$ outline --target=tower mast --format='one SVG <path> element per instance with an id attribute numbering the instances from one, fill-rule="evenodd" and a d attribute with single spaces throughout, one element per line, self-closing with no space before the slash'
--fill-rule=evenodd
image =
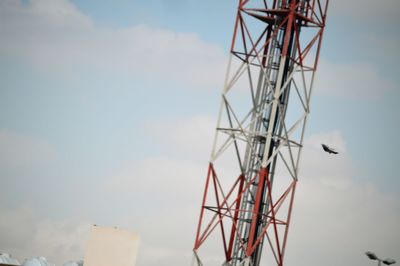
<path id="1" fill-rule="evenodd" d="M 194 247 L 194 262 L 198 265 L 206 265 L 211 259 L 206 255 L 215 253 L 216 248 L 221 247 L 221 265 L 245 265 L 283 265 L 298 175 L 300 157 L 308 115 L 310 111 L 310 101 L 317 68 L 329 0 L 240 0 L 238 7 L 228 67 L 222 97 L 221 104 L 206 182 Z M 236 175 L 232 175 L 232 170 L 238 171 Z"/>

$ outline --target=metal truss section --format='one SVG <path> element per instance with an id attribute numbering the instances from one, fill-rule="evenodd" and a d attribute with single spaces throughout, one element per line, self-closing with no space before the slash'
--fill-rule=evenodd
<path id="1" fill-rule="evenodd" d="M 230 54 L 214 141 L 206 181 L 194 247 L 193 265 L 228 265 L 233 266 L 246 265 L 283 265 L 297 181 L 298 181 L 300 157 L 308 115 L 310 111 L 310 102 L 326 19 L 328 0 L 240 0 L 238 8 Z"/>

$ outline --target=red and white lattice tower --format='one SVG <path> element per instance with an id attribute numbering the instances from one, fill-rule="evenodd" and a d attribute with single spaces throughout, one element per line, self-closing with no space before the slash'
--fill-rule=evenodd
<path id="1" fill-rule="evenodd" d="M 283 265 L 296 186 L 298 179 L 299 162 L 307 119 L 310 109 L 310 100 L 319 56 L 329 0 L 240 0 L 239 3 L 225 82 L 214 142 L 211 155 L 195 241 L 193 264 L 198 265 L 275 265 Z"/>

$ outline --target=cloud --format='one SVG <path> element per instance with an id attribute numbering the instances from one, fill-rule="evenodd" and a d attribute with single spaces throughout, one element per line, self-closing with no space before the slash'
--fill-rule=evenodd
<path id="1" fill-rule="evenodd" d="M 400 203 L 398 198 L 380 192 L 372 184 L 350 181 L 348 186 L 342 187 L 326 186 L 322 180 L 308 180 L 304 178 L 299 184 L 297 194 L 289 241 L 288 264 L 305 265 L 320 265 L 322 261 L 326 265 L 362 265 L 366 263 L 365 251 L 372 249 L 383 256 L 396 256 L 400 235 L 396 227 L 400 220 L 399 209 Z"/>
<path id="2" fill-rule="evenodd" d="M 84 249 L 88 235 L 90 226 L 90 223 L 82 220 L 79 221 L 71 219 L 67 219 L 65 220 L 48 220 L 40 221 L 36 226 L 32 245 L 34 248 L 36 254 L 46 254 L 49 260 L 56 262 L 59 265 L 66 262 L 66 261 L 83 259 Z"/>
<path id="3" fill-rule="evenodd" d="M 396 0 L 386 0 L 380 1 L 368 0 L 360 2 L 361 1 L 354 1 L 338 0 L 336 1 L 330 1 L 330 4 L 328 14 L 330 16 L 338 16 L 336 17 L 346 16 L 350 18 L 354 21 L 361 21 L 365 22 L 366 19 L 369 23 L 368 19 L 372 16 L 376 16 L 378 11 L 381 14 L 387 14 L 381 20 L 388 20 L 393 19 L 392 15 L 397 15 L 400 9 L 400 3 Z M 379 23 L 379 20 L 375 21 Z M 332 15 L 329 13 L 332 12 Z"/>
<path id="4" fill-rule="evenodd" d="M 125 204 L 129 202 L 129 212 L 122 215 L 116 223 L 132 227 L 140 234 L 141 244 L 139 248 L 138 266 L 167 265 L 180 265 L 189 264 L 193 242 L 193 233 L 195 229 L 201 198 L 201 192 L 203 188 L 207 165 L 203 165 L 196 162 L 166 158 L 152 158 L 145 160 L 132 162 L 106 182 L 103 189 L 105 197 L 111 198 L 118 194 Z"/>
<path id="5" fill-rule="evenodd" d="M 310 136 L 305 143 L 303 157 L 301 163 L 301 178 L 299 182 L 289 242 L 288 259 L 288 264 L 305 265 L 347 265 L 363 265 L 367 262 L 364 252 L 371 249 L 385 256 L 396 256 L 396 249 L 399 245 L 400 234 L 396 228 L 400 220 L 400 197 L 379 191 L 375 185 L 367 181 L 368 176 L 357 176 L 365 173 L 358 166 L 347 152 L 345 141 L 339 131 L 333 131 Z M 330 155 L 322 152 L 319 143 L 328 142 L 336 148 L 341 152 L 337 155 Z"/>
<path id="6" fill-rule="evenodd" d="M 0 233 L 2 236 L 0 240 L 0 245 L 1 251 L 10 253 L 21 262 L 27 258 L 42 256 L 47 257 L 50 262 L 54 262 L 58 265 L 72 259 L 79 259 L 83 258 L 83 254 L 84 246 L 90 226 L 89 223 L 82 220 L 78 222 L 76 219 L 54 220 L 42 219 L 36 216 L 34 210 L 27 206 L 14 209 L 0 208 L 2 218 L 0 221 Z"/>
<path id="7" fill-rule="evenodd" d="M 153 266 L 162 264 L 169 265 L 182 265 L 189 264 L 191 260 L 194 237 L 199 215 L 201 199 L 203 195 L 205 179 L 207 171 L 209 155 L 211 148 L 216 120 L 214 116 L 196 115 L 175 120 L 161 121 L 150 121 L 145 124 L 155 144 L 174 151 L 174 156 L 168 157 L 164 156 L 142 160 L 135 160 L 128 164 L 116 174 L 107 180 L 103 187 L 105 196 L 111 198 L 116 194 L 126 202 L 131 202 L 131 214 L 124 216 L 122 223 L 135 226 L 135 230 L 140 234 L 142 243 L 139 249 L 138 266 Z M 207 261 L 213 260 L 220 247 L 213 243 L 207 248 L 208 256 Z M 230 169 L 226 169 L 224 164 L 224 169 L 218 166 L 219 173 L 223 172 L 232 177 L 237 177 L 238 173 Z"/>
<path id="8" fill-rule="evenodd" d="M 352 159 L 347 152 L 346 144 L 341 132 L 336 130 L 337 131 L 325 132 L 312 135 L 305 141 L 301 160 L 300 175 L 305 179 L 314 180 L 317 182 L 321 182 L 325 185 L 335 188 L 347 188 L 350 184 L 356 168 Z M 321 145 L 322 143 L 326 144 L 338 151 L 339 155 L 334 155 L 323 152 Z"/>
<path id="9" fill-rule="evenodd" d="M 388 92 L 395 90 L 397 87 L 393 82 L 383 77 L 380 73 L 376 66 L 368 63 L 333 63 L 326 60 L 321 60 L 317 75 L 316 90 L 314 91 L 324 94 L 332 95 L 337 97 L 350 99 L 355 100 L 353 99 L 375 100 L 380 99 Z"/>
<path id="10" fill-rule="evenodd" d="M 63 75 L 74 75 L 91 70 L 109 74 L 116 73 L 122 73 L 151 81 L 165 81 L 179 83 L 186 86 L 203 87 L 221 87 L 222 83 L 221 77 L 225 68 L 225 54 L 219 46 L 202 41 L 195 33 L 177 33 L 169 30 L 153 28 L 145 25 L 113 29 L 98 26 L 88 17 L 80 12 L 70 1 L 64 0 L 51 1 L 47 0 L 33 0 L 24 5 L 18 1 L 2 1 L 0 8 L 0 35 L 3 40 L 0 44 L 0 55 L 6 57 L 17 58 L 24 63 L 50 74 Z"/>
<path id="11" fill-rule="evenodd" d="M 196 115 L 175 120 L 161 121 L 148 121 L 145 125 L 155 144 L 167 149 L 173 149 L 174 156 L 168 157 L 164 156 L 142 160 L 136 160 L 127 165 L 118 173 L 110 178 L 104 185 L 105 196 L 110 197 L 116 195 L 131 203 L 131 214 L 122 219 L 123 223 L 134 225 L 136 231 L 140 234 L 142 243 L 139 249 L 138 266 L 173 265 L 190 265 L 195 232 L 199 216 L 200 206 L 203 194 L 209 156 L 211 149 L 216 120 L 214 116 Z M 220 247 L 212 243 L 207 251 L 208 257 L 206 261 L 219 256 L 215 256 Z M 222 172 L 228 172 L 230 176 L 235 177 L 238 173 L 230 169 L 217 168 Z"/>
<path id="12" fill-rule="evenodd" d="M 127 165 L 117 174 L 108 179 L 104 187 L 105 191 L 116 193 L 133 193 L 134 197 L 142 200 L 147 199 L 152 202 L 160 200 L 160 204 L 164 204 L 163 200 L 166 199 L 170 201 L 179 201 L 183 198 L 190 198 L 198 188 L 197 185 L 203 184 L 203 181 L 199 182 L 198 179 L 202 180 L 203 174 L 206 174 L 206 169 L 195 162 L 188 160 L 178 160 L 162 158 L 151 158 L 133 162 Z M 176 189 L 178 184 L 184 189 L 177 192 Z M 151 191 L 152 196 L 149 197 L 149 191 Z"/>
<path id="13" fill-rule="evenodd" d="M 325 185 L 323 180 L 304 180 L 299 184 L 289 245 L 288 254 L 293 254 L 288 258 L 291 262 L 296 261 L 296 265 L 311 265 L 311 261 L 322 262 L 326 265 L 339 265 L 345 261 L 347 265 L 363 265 L 367 262 L 363 252 L 373 250 L 384 256 L 397 256 L 396 248 L 399 244 L 399 235 L 396 225 L 400 222 L 399 211 L 400 200 L 387 195 L 377 190 L 372 184 L 350 181 L 347 187 L 337 187 Z"/>

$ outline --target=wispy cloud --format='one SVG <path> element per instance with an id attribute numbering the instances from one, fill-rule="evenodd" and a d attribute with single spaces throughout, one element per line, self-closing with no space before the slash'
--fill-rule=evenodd
<path id="1" fill-rule="evenodd" d="M 372 64 L 363 62 L 343 63 L 333 63 L 326 60 L 322 60 L 318 70 L 316 86 L 315 92 L 318 93 L 318 92 L 338 97 L 343 99 L 362 100 L 381 100 L 385 94 L 398 88 L 394 82 L 382 76 L 377 66 Z"/>
<path id="2" fill-rule="evenodd" d="M 21 262 L 27 258 L 42 256 L 47 257 L 50 262 L 55 262 L 58 266 L 67 261 L 73 259 L 77 260 L 83 258 L 83 252 L 90 226 L 90 224 L 82 220 L 79 221 L 72 219 L 50 220 L 46 218 L 42 219 L 36 216 L 32 208 L 26 206 L 13 209 L 8 209 L 0 208 L 2 218 L 0 221 L 0 232 L 2 236 L 0 240 L 0 246 L 3 251 L 11 252 L 13 256 Z"/>
<path id="3" fill-rule="evenodd" d="M 65 73 L 88 71 L 102 71 L 102 73 L 123 73 L 150 80 L 164 80 L 182 83 L 187 86 L 196 87 L 219 87 L 222 82 L 221 77 L 224 71 L 225 53 L 219 46 L 202 41 L 195 33 L 177 33 L 169 30 L 154 28 L 145 25 L 116 29 L 101 27 L 92 22 L 90 18 L 81 13 L 72 3 L 66 0 L 49 1 L 45 0 L 36 0 L 23 4 L 18 1 L 2 1 L 0 5 L 0 35 L 3 40 L 0 44 L 0 55 L 15 58 L 47 73 L 61 75 Z"/>
<path id="4" fill-rule="evenodd" d="M 329 16 L 333 16 L 340 17 L 345 16 L 357 22 L 363 23 L 366 22 L 371 23 L 370 18 L 377 15 L 377 11 L 380 14 L 386 14 L 387 16 L 375 21 L 375 22 L 379 23 L 385 21 L 389 21 L 396 18 L 391 15 L 397 15 L 400 9 L 400 3 L 396 0 L 381 0 L 383 1 L 366 0 L 361 2 L 359 1 L 354 1 L 338 0 L 336 1 L 330 1 L 330 11 Z"/>

